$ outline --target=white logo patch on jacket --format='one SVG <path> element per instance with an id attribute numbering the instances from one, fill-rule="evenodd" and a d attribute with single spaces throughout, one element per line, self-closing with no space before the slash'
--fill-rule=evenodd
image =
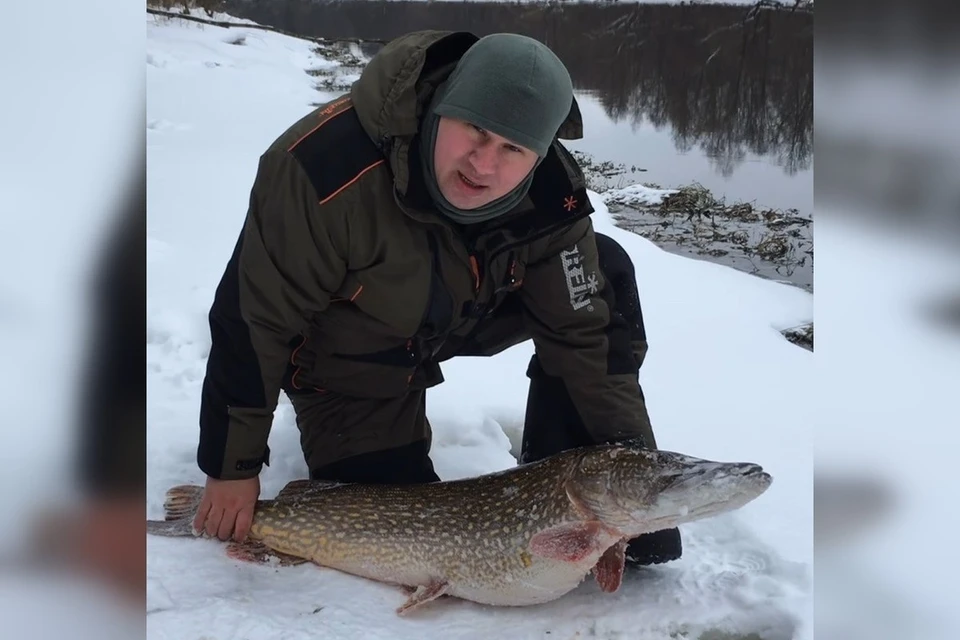
<path id="1" fill-rule="evenodd" d="M 599 287 L 598 277 L 595 273 L 585 274 L 581 256 L 578 246 L 574 245 L 571 249 L 561 251 L 560 256 L 562 267 L 564 273 L 571 306 L 575 311 L 586 307 L 589 312 L 594 310 L 590 296 L 597 294 Z"/>

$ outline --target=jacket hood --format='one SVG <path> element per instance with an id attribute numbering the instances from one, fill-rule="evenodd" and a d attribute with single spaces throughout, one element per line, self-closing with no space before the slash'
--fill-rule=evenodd
<path id="1" fill-rule="evenodd" d="M 451 72 L 464 52 L 480 38 L 471 32 L 426 30 L 407 34 L 391 41 L 373 57 L 351 89 L 351 98 L 362 126 L 373 141 L 388 157 L 401 192 L 406 190 L 410 143 L 418 131 L 420 119 L 435 89 Z M 582 118 L 575 97 L 568 115 L 558 131 L 557 138 L 571 140 L 583 138 Z"/>

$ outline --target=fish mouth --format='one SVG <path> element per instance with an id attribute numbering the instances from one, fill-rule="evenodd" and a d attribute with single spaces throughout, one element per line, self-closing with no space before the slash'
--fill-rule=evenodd
<path id="1" fill-rule="evenodd" d="M 761 465 L 753 463 L 727 463 L 700 461 L 693 464 L 685 465 L 680 469 L 664 474 L 665 477 L 672 480 L 668 486 L 672 489 L 682 489 L 699 484 L 741 480 L 749 481 L 766 482 L 773 478 L 765 471 Z"/>
<path id="2" fill-rule="evenodd" d="M 697 461 L 665 474 L 666 482 L 657 500 L 658 506 L 655 510 L 665 519 L 687 522 L 734 510 L 747 504 L 765 492 L 772 482 L 772 476 L 756 463 L 724 463 Z"/>
<path id="3" fill-rule="evenodd" d="M 721 474 L 736 478 L 737 477 L 760 481 L 772 480 L 772 477 L 766 472 L 761 465 L 753 463 L 734 463 L 726 466 L 721 470 Z"/>

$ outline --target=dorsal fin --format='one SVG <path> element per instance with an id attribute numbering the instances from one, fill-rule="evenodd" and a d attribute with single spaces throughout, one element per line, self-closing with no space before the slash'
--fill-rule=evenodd
<path id="1" fill-rule="evenodd" d="M 275 498 L 276 502 L 281 502 L 305 500 L 309 500 L 311 496 L 315 495 L 320 492 L 333 488 L 344 486 L 344 483 L 322 480 L 298 479 L 289 482 L 280 490 Z"/>

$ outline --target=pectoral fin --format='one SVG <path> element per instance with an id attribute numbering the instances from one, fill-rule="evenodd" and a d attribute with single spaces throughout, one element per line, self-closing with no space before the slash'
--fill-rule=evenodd
<path id="1" fill-rule="evenodd" d="M 532 537 L 529 547 L 531 552 L 539 557 L 568 562 L 578 562 L 600 547 L 600 535 L 603 530 L 603 525 L 597 521 L 587 521 L 561 525 L 539 532 Z"/>
<path id="2" fill-rule="evenodd" d="M 445 580 L 435 580 L 426 585 L 419 585 L 406 602 L 396 610 L 397 614 L 402 616 L 439 597 L 445 593 L 449 585 Z"/>
<path id="3" fill-rule="evenodd" d="M 605 551 L 594 568 L 594 575 L 597 582 L 603 592 L 610 593 L 617 591 L 621 584 L 625 565 L 625 551 L 627 547 L 627 540 L 620 540 Z"/>

